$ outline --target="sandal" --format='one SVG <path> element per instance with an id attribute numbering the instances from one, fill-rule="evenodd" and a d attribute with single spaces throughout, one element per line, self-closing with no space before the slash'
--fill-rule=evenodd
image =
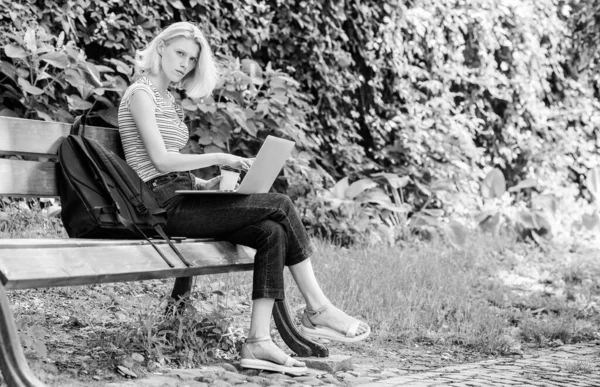
<path id="1" fill-rule="evenodd" d="M 242 358 L 240 363 L 241 367 L 269 371 L 279 372 L 288 374 L 295 376 L 303 375 L 308 373 L 308 368 L 305 366 L 301 367 L 293 366 L 298 361 L 289 356 L 286 359 L 283 364 L 279 364 L 272 361 L 257 359 L 248 347 L 244 344 L 241 351 Z M 265 341 L 271 341 L 271 337 L 265 337 L 261 338 L 255 338 L 247 339 L 245 343 L 253 343 Z"/>
<path id="2" fill-rule="evenodd" d="M 371 334 L 371 328 L 367 325 L 367 331 L 360 335 L 356 335 L 361 322 L 356 319 L 350 326 L 345 334 L 328 327 L 313 324 L 309 317 L 317 316 L 327 310 L 331 304 L 327 304 L 316 311 L 312 311 L 305 309 L 301 322 L 300 331 L 306 337 L 313 339 L 321 338 L 343 342 L 357 342 L 365 339 Z"/>

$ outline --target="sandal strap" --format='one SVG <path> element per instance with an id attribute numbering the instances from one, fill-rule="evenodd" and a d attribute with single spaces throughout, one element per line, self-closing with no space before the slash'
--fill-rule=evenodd
<path id="1" fill-rule="evenodd" d="M 283 366 L 284 365 L 286 367 L 293 367 L 296 362 L 297 361 L 290 356 L 288 356 L 284 362 Z"/>
<path id="2" fill-rule="evenodd" d="M 354 338 L 355 337 L 357 332 L 360 325 L 360 321 L 359 320 L 355 320 L 350 326 L 348 329 L 348 331 L 346 333 L 346 337 L 350 338 Z"/>
<path id="3" fill-rule="evenodd" d="M 246 341 L 242 347 L 241 351 L 242 357 L 248 357 L 247 355 L 253 359 L 256 359 L 254 353 L 250 350 L 246 344 L 250 344 L 259 342 L 270 341 L 272 337 L 268 336 L 265 336 L 267 337 L 261 337 L 247 338 Z"/>
<path id="4" fill-rule="evenodd" d="M 249 354 L 252 359 L 257 359 L 250 349 L 248 348 L 246 344 L 250 344 L 254 343 L 259 342 L 271 341 L 273 339 L 269 336 L 265 337 L 261 337 L 247 338 L 245 343 L 242 348 L 243 353 L 241 354 L 243 359 L 245 353 Z M 287 367 L 292 367 L 296 364 L 297 360 L 288 355 L 284 361 L 283 365 Z M 272 363 L 280 364 L 276 362 Z"/>
<path id="5" fill-rule="evenodd" d="M 331 305 L 332 304 L 326 304 L 319 308 L 320 309 L 314 310 L 304 309 L 304 311 L 306 314 L 308 318 L 317 316 L 326 311 Z"/>
<path id="6" fill-rule="evenodd" d="M 266 341 L 271 341 L 271 337 L 270 336 L 267 336 L 263 337 L 246 338 L 246 343 L 254 343 Z"/>

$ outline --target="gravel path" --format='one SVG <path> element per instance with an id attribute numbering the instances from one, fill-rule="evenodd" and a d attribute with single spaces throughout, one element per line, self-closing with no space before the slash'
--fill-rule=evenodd
<path id="1" fill-rule="evenodd" d="M 364 360 L 359 364 L 344 359 L 321 366 L 314 364 L 322 370 L 312 368 L 310 375 L 295 377 L 274 373 L 240 370 L 230 364 L 206 367 L 190 370 L 165 370 L 158 374 L 153 374 L 137 379 L 114 381 L 107 383 L 99 381 L 84 384 L 88 386 L 123 387 L 254 387 L 280 386 L 289 387 L 312 386 L 354 386 L 377 387 L 408 386 L 579 386 L 600 386 L 600 342 L 587 343 L 561 346 L 556 348 L 540 350 L 530 354 L 518 357 L 502 358 L 430 369 L 421 371 L 404 367 L 401 363 L 395 368 L 383 368 L 376 364 L 369 364 Z M 82 385 L 74 382 L 62 385 L 73 387 Z"/>
<path id="2" fill-rule="evenodd" d="M 519 359 L 503 358 L 459 365 L 440 368 L 432 371 L 410 374 L 384 379 L 360 385 L 365 387 L 420 386 L 556 386 L 600 386 L 600 347 L 599 343 L 588 343 L 584 344 L 567 345 L 552 349 L 542 350 L 530 355 L 526 355 Z"/>

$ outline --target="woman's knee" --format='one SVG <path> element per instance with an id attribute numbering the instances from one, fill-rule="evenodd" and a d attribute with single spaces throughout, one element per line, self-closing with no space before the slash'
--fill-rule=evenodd
<path id="1" fill-rule="evenodd" d="M 270 236 L 277 239 L 278 240 L 283 240 L 287 239 L 287 237 L 285 229 L 281 223 L 271 220 L 266 220 L 264 223 L 269 232 Z"/>
<path id="2" fill-rule="evenodd" d="M 275 241 L 276 243 L 280 243 L 288 238 L 287 237 L 286 232 L 283 226 L 278 222 L 272 220 L 266 219 L 253 226 L 261 231 L 256 235 L 260 240 L 264 242 L 271 241 Z"/>
<path id="3" fill-rule="evenodd" d="M 294 205 L 292 201 L 289 196 L 284 194 L 278 193 L 273 193 L 270 195 L 273 195 L 273 199 L 279 208 L 280 208 L 287 212 L 289 209 L 293 208 Z"/>

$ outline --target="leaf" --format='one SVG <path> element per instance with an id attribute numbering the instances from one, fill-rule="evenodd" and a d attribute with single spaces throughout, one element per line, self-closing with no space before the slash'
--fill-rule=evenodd
<path id="1" fill-rule="evenodd" d="M 530 188 L 534 188 L 538 186 L 538 184 L 537 180 L 533 179 L 526 179 L 522 181 L 521 181 L 516 185 L 508 189 L 509 192 L 515 192 L 524 189 Z"/>
<path id="2" fill-rule="evenodd" d="M 112 58 L 108 61 L 110 62 L 116 66 L 117 73 L 118 72 L 119 72 L 128 76 L 131 74 L 131 67 L 126 63 L 117 59 Z"/>
<path id="3" fill-rule="evenodd" d="M 361 197 L 361 201 L 365 203 L 370 203 L 379 205 L 381 208 L 397 213 L 406 213 L 412 211 L 412 205 L 405 203 L 398 205 L 394 204 L 388 195 L 380 188 L 366 192 Z"/>
<path id="4" fill-rule="evenodd" d="M 126 367 L 119 365 L 117 367 L 117 371 L 121 374 L 126 377 L 137 378 L 137 375 Z"/>
<path id="5" fill-rule="evenodd" d="M 500 213 L 496 211 L 493 215 L 485 217 L 484 219 L 479 222 L 479 226 L 482 230 L 495 232 L 497 229 L 500 223 Z"/>
<path id="6" fill-rule="evenodd" d="M 445 179 L 443 180 L 439 180 L 434 182 L 430 184 L 430 189 L 433 191 L 446 191 L 451 192 L 455 191 L 455 186 L 453 181 L 449 179 Z"/>
<path id="7" fill-rule="evenodd" d="M 118 127 L 118 109 L 116 108 L 108 108 L 110 109 L 105 109 L 98 111 L 98 115 L 106 122 L 115 127 Z"/>
<path id="8" fill-rule="evenodd" d="M 57 68 L 63 69 L 69 66 L 69 59 L 67 55 L 63 52 L 51 52 L 41 56 L 39 59 Z"/>
<path id="9" fill-rule="evenodd" d="M 349 186 L 348 177 L 344 177 L 344 178 L 337 182 L 333 188 L 332 187 L 331 191 L 336 197 L 341 199 L 345 197 L 345 193 Z"/>
<path id="10" fill-rule="evenodd" d="M 383 201 L 373 200 L 369 200 L 369 203 L 373 203 L 378 205 L 384 209 L 396 213 L 407 213 L 411 211 L 412 209 L 411 205 L 407 203 L 402 203 L 401 205 L 397 205 Z"/>
<path id="11" fill-rule="evenodd" d="M 280 126 L 279 125 L 276 121 L 270 118 L 263 118 L 259 120 L 256 120 L 262 122 L 266 125 L 272 129 L 279 129 Z"/>
<path id="12" fill-rule="evenodd" d="M 383 224 L 379 224 L 377 227 L 379 232 L 384 238 L 388 243 L 389 246 L 393 246 L 395 241 L 395 234 L 394 229 L 388 226 Z"/>
<path id="13" fill-rule="evenodd" d="M 48 217 L 60 217 L 60 216 L 62 209 L 60 206 L 51 206 L 48 211 L 47 214 Z"/>
<path id="14" fill-rule="evenodd" d="M 539 228 L 538 223 L 537 225 L 536 219 L 531 212 L 527 211 L 521 211 L 519 214 L 519 218 L 520 222 L 524 227 L 526 229 L 531 229 L 535 230 Z"/>
<path id="15" fill-rule="evenodd" d="M 23 49 L 22 48 L 12 44 L 6 44 L 8 45 L 4 46 L 5 53 L 8 57 L 13 58 L 24 58 L 28 56 L 29 54 Z"/>
<path id="16" fill-rule="evenodd" d="M 600 167 L 598 167 L 589 170 L 586 179 L 586 185 L 592 195 L 593 195 L 595 199 L 600 201 Z"/>
<path id="17" fill-rule="evenodd" d="M 36 33 L 35 29 L 31 28 L 27 28 L 23 38 L 25 44 L 28 50 L 33 53 L 36 53 L 37 51 Z"/>
<path id="18" fill-rule="evenodd" d="M 263 73 L 261 68 L 257 62 L 251 59 L 243 59 L 241 63 L 241 69 L 245 74 L 249 76 L 252 81 L 255 85 L 259 85 L 263 83 Z"/>
<path id="19" fill-rule="evenodd" d="M 182 99 L 181 106 L 182 108 L 189 111 L 194 111 L 198 110 L 198 106 L 191 100 L 187 98 L 183 100 Z"/>
<path id="20" fill-rule="evenodd" d="M 539 195 L 532 198 L 532 209 L 537 210 L 547 211 L 549 212 L 556 213 L 558 206 L 556 199 L 550 195 Z"/>
<path id="21" fill-rule="evenodd" d="M 353 199 L 360 194 L 365 191 L 372 188 L 376 187 L 377 185 L 373 180 L 366 178 L 365 179 L 361 179 L 352 183 L 348 188 L 345 193 L 345 197 L 350 198 L 348 199 Z"/>
<path id="22" fill-rule="evenodd" d="M 214 145 L 209 145 L 204 148 L 204 153 L 222 153 L 223 151 L 222 149 Z"/>
<path id="23" fill-rule="evenodd" d="M 444 210 L 440 209 L 422 209 L 420 212 L 436 218 L 441 217 L 445 214 Z"/>
<path id="24" fill-rule="evenodd" d="M 270 98 L 271 100 L 285 106 L 286 105 L 289 103 L 289 97 L 288 97 L 285 95 L 279 93 L 275 93 L 270 96 Z"/>
<path id="25" fill-rule="evenodd" d="M 462 247 L 466 244 L 467 233 L 465 227 L 461 224 L 454 220 L 451 220 L 447 226 L 447 233 L 449 237 L 451 243 L 456 247 Z"/>
<path id="26" fill-rule="evenodd" d="M 0 60 L 0 72 L 5 74 L 7 76 L 13 80 L 16 80 L 17 75 L 17 71 L 18 71 L 16 67 L 7 61 L 4 61 Z"/>
<path id="27" fill-rule="evenodd" d="M 74 94 L 66 97 L 70 107 L 73 110 L 87 110 L 91 108 L 92 108 L 93 104 L 89 102 L 84 100 L 80 97 Z"/>
<path id="28" fill-rule="evenodd" d="M 85 73 L 89 75 L 89 79 L 91 80 L 90 84 L 94 85 L 96 87 L 101 87 L 104 85 L 103 84 L 100 78 L 100 74 L 98 70 L 96 68 L 94 64 L 88 62 L 84 62 L 81 66 Z"/>
<path id="29" fill-rule="evenodd" d="M 132 353 L 131 356 L 132 359 L 138 363 L 143 363 L 145 360 L 144 356 L 138 353 Z"/>
<path id="30" fill-rule="evenodd" d="M 506 182 L 504 177 L 501 171 L 497 168 L 493 168 L 487 175 L 482 183 L 481 188 L 481 192 L 483 197 L 488 198 L 498 198 L 502 196 L 506 191 Z"/>
<path id="31" fill-rule="evenodd" d="M 392 188 L 397 189 L 405 187 L 411 180 L 409 176 L 399 176 L 395 174 L 389 173 L 377 173 L 370 176 L 377 177 L 381 176 L 385 178 Z"/>
<path id="32" fill-rule="evenodd" d="M 170 0 L 169 3 L 175 8 L 180 10 L 184 10 L 186 8 L 180 0 Z"/>
<path id="33" fill-rule="evenodd" d="M 383 202 L 391 204 L 392 202 L 389 196 L 380 188 L 379 188 L 365 193 L 360 199 L 364 202 Z"/>
<path id="34" fill-rule="evenodd" d="M 340 207 L 344 202 L 342 199 L 335 196 L 330 192 L 326 192 L 323 198 L 324 201 L 328 203 L 331 207 L 334 210 Z"/>
<path id="35" fill-rule="evenodd" d="M 88 86 L 85 80 L 81 74 L 77 70 L 73 69 L 66 69 L 64 75 L 65 73 L 65 78 L 67 82 L 69 82 L 72 86 L 77 87 L 84 87 Z"/>
<path id="36" fill-rule="evenodd" d="M 596 211 L 592 214 L 583 214 L 582 217 L 582 224 L 587 228 L 585 229 L 591 230 L 595 228 L 600 222 L 600 219 Z"/>
<path id="37" fill-rule="evenodd" d="M 424 185 L 415 180 L 416 181 L 413 181 L 416 187 L 427 196 L 431 196 L 431 191 Z"/>
<path id="38" fill-rule="evenodd" d="M 21 118 L 17 113 L 12 110 L 7 108 L 4 108 L 0 110 L 0 116 L 5 116 L 10 117 Z"/>
<path id="39" fill-rule="evenodd" d="M 45 92 L 41 89 L 37 87 L 31 85 L 26 79 L 19 77 L 18 82 L 18 83 L 24 91 L 30 94 L 35 95 L 40 95 L 44 93 Z"/>
<path id="40" fill-rule="evenodd" d="M 483 222 L 487 219 L 497 213 L 495 212 L 497 211 L 485 211 L 475 215 L 475 221 L 479 224 Z"/>

